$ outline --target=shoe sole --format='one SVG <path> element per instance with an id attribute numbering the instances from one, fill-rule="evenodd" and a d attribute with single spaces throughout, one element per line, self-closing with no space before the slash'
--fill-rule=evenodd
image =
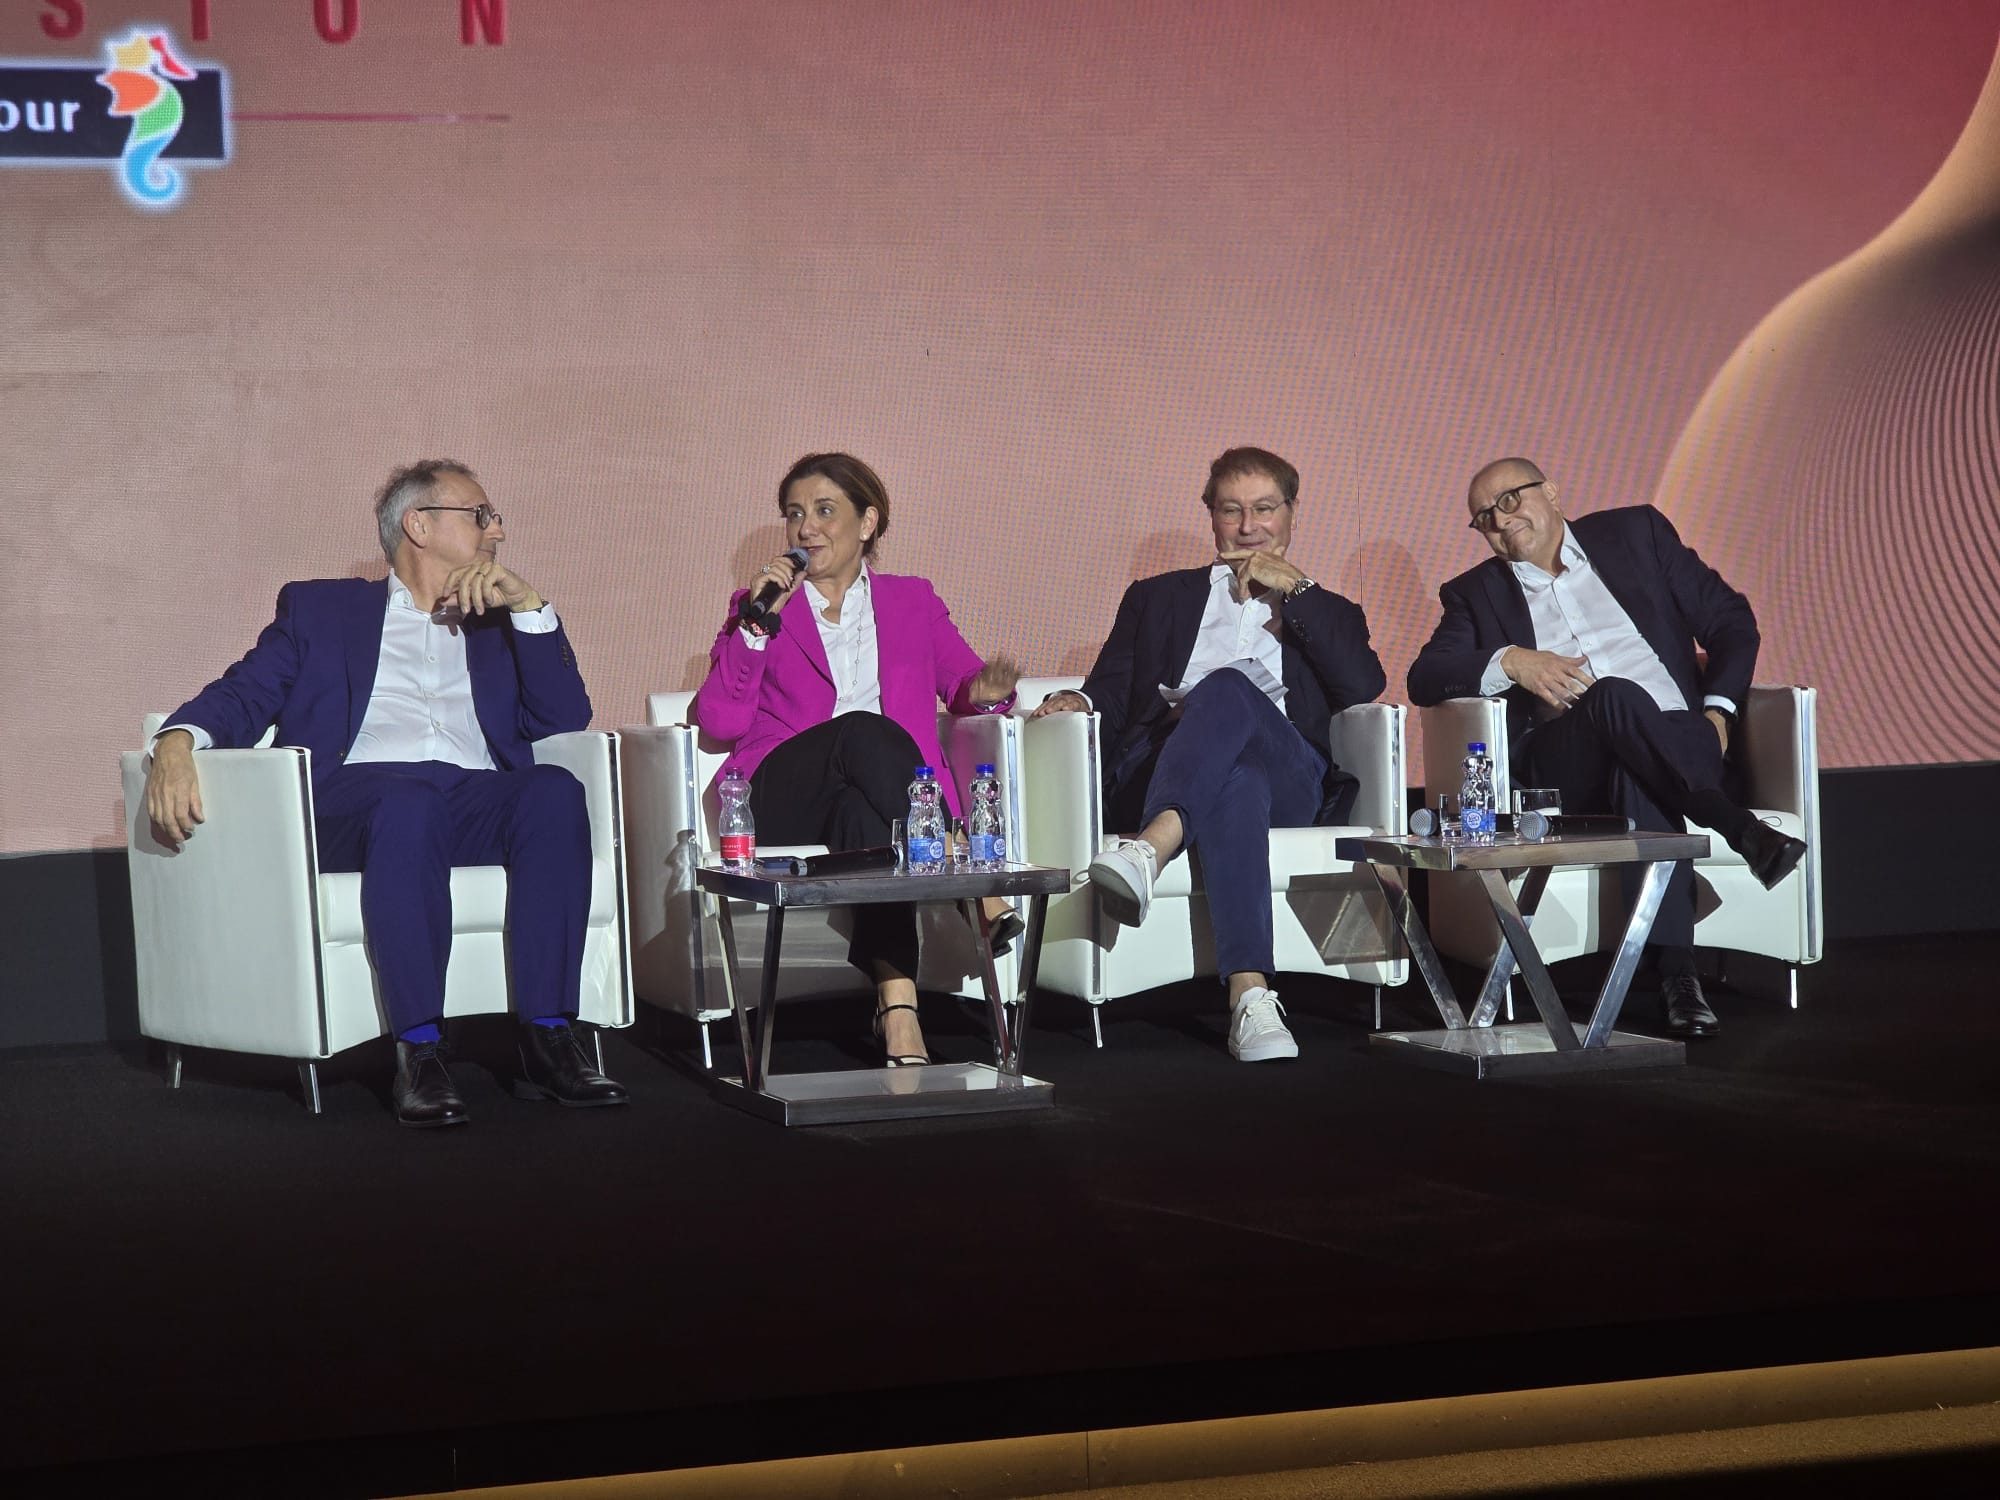
<path id="1" fill-rule="evenodd" d="M 1756 875 L 1765 890 L 1773 889 L 1795 870 L 1802 861 L 1807 849 L 1803 842 L 1795 840 L 1784 848 L 1776 869 L 1768 873 L 1760 873 Z"/>
<path id="2" fill-rule="evenodd" d="M 1092 885 L 1098 890 L 1100 905 L 1106 915 L 1122 925 L 1136 928 L 1142 924 L 1146 913 L 1139 893 L 1132 888 L 1117 866 L 1092 866 L 1090 872 Z"/>
<path id="3" fill-rule="evenodd" d="M 398 1117 L 398 1124 L 404 1128 L 419 1129 L 433 1129 L 464 1125 L 470 1123 L 469 1113 L 429 1120 L 417 1120 Z"/>
<path id="4" fill-rule="evenodd" d="M 514 1098 L 531 1101 L 551 1101 L 568 1108 L 587 1108 L 620 1106 L 629 1103 L 629 1096 L 613 1098 L 581 1099 L 567 1099 L 540 1085 L 524 1080 L 516 1080 L 511 1089 Z"/>
<path id="5" fill-rule="evenodd" d="M 1233 1045 L 1228 1049 L 1234 1061 L 1255 1062 L 1296 1059 L 1299 1054 L 1295 1040 L 1287 1042 L 1267 1042 L 1252 1048 L 1240 1050 Z"/>

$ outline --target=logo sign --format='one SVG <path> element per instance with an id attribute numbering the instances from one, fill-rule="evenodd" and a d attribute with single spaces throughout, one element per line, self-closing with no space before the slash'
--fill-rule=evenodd
<path id="1" fill-rule="evenodd" d="M 105 44 L 105 63 L 0 62 L 0 166 L 65 166 L 112 163 L 118 183 L 132 203 L 160 211 L 175 206 L 185 194 L 185 164 L 227 162 L 226 75 L 221 69 L 188 65 L 166 32 L 141 29 Z"/>

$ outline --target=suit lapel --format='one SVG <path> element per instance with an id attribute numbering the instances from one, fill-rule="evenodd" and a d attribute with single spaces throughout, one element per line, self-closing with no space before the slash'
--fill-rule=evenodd
<path id="1" fill-rule="evenodd" d="M 809 596 L 802 585 L 781 612 L 783 626 L 778 642 L 771 643 L 766 649 L 770 649 L 786 639 L 793 639 L 808 662 L 830 685 L 833 681 L 830 666 Z M 878 636 L 881 623 L 878 615 Z"/>
<path id="2" fill-rule="evenodd" d="M 377 589 L 355 592 L 355 606 L 349 610 L 343 623 L 345 665 L 349 695 L 346 734 L 339 751 L 342 758 L 358 736 L 372 693 L 373 684 L 378 668 L 388 595 L 394 579 L 385 579 Z"/>
<path id="3" fill-rule="evenodd" d="M 1198 636 L 1210 589 L 1209 568 L 1185 570 L 1176 575 L 1160 680 L 1169 686 L 1177 686 L 1184 677 Z"/>

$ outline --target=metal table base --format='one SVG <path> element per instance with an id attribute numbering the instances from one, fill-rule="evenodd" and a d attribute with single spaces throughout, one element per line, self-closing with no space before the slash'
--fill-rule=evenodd
<path id="1" fill-rule="evenodd" d="M 714 1087 L 718 1097 L 738 1108 L 783 1125 L 812 1125 L 1044 1109 L 1054 1105 L 1054 1085 L 1025 1075 L 1010 1075 L 986 1063 L 931 1064 L 922 1067 L 854 1069 L 767 1075 L 761 1089 L 746 1089 L 741 1077 L 717 1078 Z"/>
<path id="2" fill-rule="evenodd" d="M 1641 831 L 1571 835 L 1531 841 L 1507 834 L 1488 844 L 1448 843 L 1432 836 L 1340 840 L 1341 857 L 1367 860 L 1443 1022 L 1444 1030 L 1377 1032 L 1370 1039 L 1387 1056 L 1476 1078 L 1539 1076 L 1685 1064 L 1685 1043 L 1619 1032 L 1614 1028 L 1676 860 L 1706 856 L 1706 836 Z M 1646 866 L 1637 898 L 1582 1035 L 1568 1016 L 1533 940 L 1531 923 L 1553 867 L 1626 864 Z M 1408 892 L 1404 870 L 1476 871 L 1503 939 L 1487 971 L 1469 1019 L 1462 1010 Z M 1494 1025 L 1498 1007 L 1515 970 L 1519 969 L 1541 1022 Z M 1509 870 L 1526 870 L 1518 901 L 1507 884 Z"/>
<path id="3" fill-rule="evenodd" d="M 696 873 L 699 888 L 717 899 L 726 992 L 736 1018 L 742 1073 L 713 1082 L 717 1098 L 753 1114 L 788 1126 L 1032 1110 L 1053 1106 L 1054 1086 L 1023 1074 L 1021 1056 L 1044 932 L 1049 894 L 1068 888 L 1068 871 L 1016 865 L 1002 870 L 909 876 L 886 873 L 823 877 L 759 875 L 705 868 Z M 958 904 L 974 936 L 993 1047 L 993 1063 L 962 1063 L 773 1074 L 770 1065 L 784 919 L 787 909 L 890 902 L 948 902 Z M 980 903 L 987 896 L 1026 897 L 1029 905 L 1014 996 L 1002 996 L 991 949 L 991 926 Z M 754 1000 L 742 991 L 729 898 L 750 900 L 768 910 L 761 992 Z"/>

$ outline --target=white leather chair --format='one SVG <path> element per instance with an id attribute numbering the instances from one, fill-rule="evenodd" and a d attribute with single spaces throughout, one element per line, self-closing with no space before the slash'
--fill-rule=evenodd
<path id="1" fill-rule="evenodd" d="M 1739 720 L 1750 805 L 1765 821 L 1806 842 L 1807 854 L 1793 873 L 1768 892 L 1754 879 L 1741 857 L 1712 831 L 1690 823 L 1690 831 L 1711 834 L 1711 853 L 1696 863 L 1696 946 L 1766 955 L 1789 965 L 1790 1004 L 1797 1006 L 1797 966 L 1820 961 L 1823 937 L 1815 689 L 1761 684 L 1752 686 Z M 1616 946 L 1628 914 L 1616 872 L 1561 868 L 1552 875 L 1531 924 L 1537 947 L 1547 963 Z M 1458 788 L 1466 744 L 1484 740 L 1493 756 L 1498 806 L 1509 807 L 1516 780 L 1509 761 L 1503 700 L 1467 697 L 1420 711 L 1426 795 Z M 1441 953 L 1484 967 L 1500 946 L 1497 926 L 1475 876 L 1432 873 L 1429 882 L 1429 930 Z"/>
<path id="2" fill-rule="evenodd" d="M 1378 1028 L 1382 987 L 1407 981 L 1407 961 L 1370 872 L 1334 854 L 1338 838 L 1405 828 L 1405 707 L 1368 703 L 1350 708 L 1333 717 L 1330 737 L 1335 760 L 1361 780 L 1353 825 L 1272 830 L 1270 848 L 1276 967 L 1280 973 L 1323 974 L 1372 986 Z M 1102 1047 L 1101 1008 L 1106 1002 L 1150 988 L 1217 972 L 1206 898 L 1194 889 L 1190 859 L 1182 856 L 1162 871 L 1144 926 L 1127 929 L 1104 916 L 1086 882 L 1050 903 L 1038 987 L 1089 1002 L 1097 1044 Z M 1081 877 L 1106 836 L 1137 832 L 1104 827 L 1098 714 L 1062 713 L 1023 723 L 1021 760 L 1027 783 L 1024 855 L 1031 863 L 1064 867 Z M 1016 713 L 1024 716 L 1054 692 L 1081 689 L 1081 677 L 1023 678 Z"/>
<path id="3" fill-rule="evenodd" d="M 714 1066 L 708 1025 L 728 1016 L 719 923 L 713 903 L 694 884 L 695 869 L 719 861 L 714 781 L 732 751 L 729 743 L 712 739 L 694 726 L 692 692 L 664 692 L 648 695 L 648 725 L 623 729 L 622 761 L 628 836 L 626 864 L 632 907 L 635 990 L 640 1001 L 692 1018 L 699 1026 L 705 1068 Z M 872 992 L 872 986 L 847 960 L 847 918 L 845 912 L 801 910 L 785 918 L 779 1001 L 814 995 Z M 1009 830 L 1021 828 L 1019 753 L 1020 724 L 1005 715 L 939 716 L 939 730 L 949 766 L 937 769 L 953 778 L 963 805 L 976 764 L 994 764 Z M 972 936 L 955 905 L 919 906 L 920 942 L 919 988 L 984 1001 Z M 739 972 L 749 994 L 761 983 L 764 917 L 760 908 L 737 901 L 729 909 L 739 948 Z M 1002 994 L 1013 994 L 1019 945 L 995 964 Z M 759 856 L 826 853 L 824 846 L 759 844 Z"/>
<path id="4" fill-rule="evenodd" d="M 306 1100 L 316 1114 L 320 1108 L 316 1063 L 387 1032 L 361 919 L 358 874 L 322 873 L 315 853 L 310 751 L 272 746 L 269 733 L 258 749 L 197 752 L 206 821 L 178 852 L 157 841 L 145 806 L 146 751 L 121 756 L 135 939 L 139 1018 L 141 1034 L 168 1044 L 170 1081 L 179 1087 L 183 1045 L 296 1059 Z M 621 828 L 618 736 L 585 731 L 545 738 L 533 746 L 537 762 L 567 767 L 584 786 L 591 824 L 593 881 L 583 962 L 580 1019 L 594 1027 L 627 1027 L 634 1020 Z M 505 942 L 505 868 L 481 865 L 452 871 L 453 942 L 446 978 L 446 1017 L 505 1012 L 511 1008 Z M 144 724 L 147 743 L 164 717 L 154 714 Z"/>

